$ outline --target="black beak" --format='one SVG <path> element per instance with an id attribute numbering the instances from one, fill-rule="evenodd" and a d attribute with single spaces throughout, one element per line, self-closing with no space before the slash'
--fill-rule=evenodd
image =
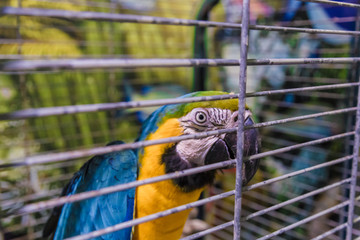
<path id="1" fill-rule="evenodd" d="M 224 139 L 220 139 L 215 142 L 210 149 L 207 155 L 205 160 L 205 164 L 209 164 L 236 158 L 236 153 L 237 133 L 232 133 L 226 134 Z M 257 129 L 248 129 L 244 131 L 244 157 L 259 153 L 260 144 L 259 135 Z M 243 185 L 246 185 L 252 178 L 255 174 L 258 168 L 259 164 L 259 159 L 255 160 L 248 160 L 244 161 L 243 168 Z M 253 120 L 249 116 L 245 121 L 244 126 L 250 126 L 254 124 Z"/>
<path id="2" fill-rule="evenodd" d="M 260 145 L 260 139 L 259 134 L 257 129 L 253 128 L 252 129 L 248 129 L 244 131 L 244 157 L 246 157 L 259 153 Z M 243 170 L 243 185 L 245 185 L 252 179 L 256 172 L 259 166 L 259 159 L 254 159 L 256 160 L 248 160 L 244 161 Z M 253 120 L 249 117 L 250 118 L 247 118 L 244 124 L 246 126 L 250 126 L 254 124 Z"/>

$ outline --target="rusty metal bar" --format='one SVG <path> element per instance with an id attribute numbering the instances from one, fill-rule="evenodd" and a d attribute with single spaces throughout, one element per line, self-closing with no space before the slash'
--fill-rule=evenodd
<path id="1" fill-rule="evenodd" d="M 0 120 L 12 120 L 43 117 L 50 116 L 64 115 L 80 113 L 103 111 L 118 109 L 132 108 L 149 107 L 165 105 L 170 104 L 187 103 L 203 101 L 212 101 L 238 98 L 239 94 L 231 94 L 227 95 L 222 95 L 199 97 L 182 98 L 139 101 L 123 102 L 111 103 L 91 104 L 77 105 L 53 107 L 49 107 L 41 108 L 20 110 L 8 113 L 0 113 Z M 331 84 L 327 85 L 308 87 L 297 88 L 277 90 L 261 91 L 246 94 L 246 97 L 254 97 L 267 96 L 277 94 L 281 94 L 312 91 L 333 89 L 354 87 L 359 85 L 358 81 L 353 83 Z"/>
<path id="2" fill-rule="evenodd" d="M 4 63 L 0 69 L 3 71 L 25 71 L 36 70 L 57 69 L 55 70 L 64 69 L 91 69 L 124 68 L 156 67 L 181 67 L 206 66 L 210 67 L 225 66 L 239 66 L 240 64 L 239 59 L 169 59 L 163 58 L 135 59 L 126 58 L 128 59 L 66 59 L 44 60 L 17 60 Z M 323 64 L 346 63 L 355 63 L 360 61 L 360 57 L 345 57 L 341 58 L 294 58 L 272 59 L 248 59 L 246 63 L 250 66 L 267 65 L 289 65 L 312 64 Z"/>
<path id="3" fill-rule="evenodd" d="M 277 236 L 287 231 L 306 223 L 315 219 L 319 217 L 332 212 L 339 209 L 349 205 L 349 200 L 348 200 L 339 204 L 320 212 L 304 219 L 292 224 L 285 227 L 272 233 L 260 238 L 257 239 L 260 240 L 264 240 L 269 239 L 273 237 Z"/>
<path id="4" fill-rule="evenodd" d="M 243 26 L 241 24 L 209 21 L 194 20 L 174 18 L 157 17 L 140 15 L 120 14 L 111 13 L 89 12 L 72 11 L 51 9 L 29 8 L 23 8 L 5 7 L 0 10 L 0 15 L 26 16 L 43 17 L 49 17 L 64 18 L 74 20 L 92 20 L 111 21 L 133 23 L 156 24 L 183 26 L 217 27 L 222 28 L 232 28 L 239 29 Z M 275 26 L 257 25 L 249 25 L 249 29 L 256 30 L 291 32 L 319 33 L 324 34 L 351 35 L 360 35 L 360 32 L 353 31 L 331 30 L 306 28 L 286 27 Z"/>

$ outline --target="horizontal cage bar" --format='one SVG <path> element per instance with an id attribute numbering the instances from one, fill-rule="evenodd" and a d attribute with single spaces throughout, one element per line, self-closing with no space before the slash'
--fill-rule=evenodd
<path id="1" fill-rule="evenodd" d="M 221 163 L 217 163 L 206 166 L 185 170 L 182 172 L 177 173 L 177 172 L 164 175 L 139 181 L 132 182 L 115 186 L 105 188 L 95 191 L 90 191 L 70 196 L 66 196 L 27 205 L 19 209 L 10 215 L 23 215 L 37 212 L 43 210 L 63 205 L 64 204 L 83 200 L 103 195 L 121 191 L 138 186 L 152 183 L 169 179 L 174 178 L 174 176 L 179 177 L 188 175 L 213 169 L 219 168 Z M 347 160 L 352 159 L 353 156 L 348 156 L 307 168 L 281 176 L 274 178 L 243 188 L 244 192 L 266 185 L 286 179 L 294 176 L 321 168 L 330 166 L 347 161 Z M 225 166 L 230 166 L 234 164 L 236 160 L 230 160 L 225 162 Z"/>
<path id="2" fill-rule="evenodd" d="M 308 2 L 312 2 L 317 3 L 328 4 L 338 6 L 347 7 L 360 8 L 360 4 L 349 3 L 345 2 L 336 1 L 328 0 L 299 0 L 297 1 Z"/>
<path id="3" fill-rule="evenodd" d="M 125 228 L 134 226 L 143 223 L 162 217 L 182 211 L 203 205 L 207 203 L 222 199 L 234 195 L 236 191 L 229 191 L 224 193 L 213 196 L 203 199 L 187 204 L 160 212 L 136 219 L 125 222 L 109 227 L 86 234 L 81 235 L 65 239 L 66 240 L 84 240 L 93 238 L 117 231 Z"/>
<path id="4" fill-rule="evenodd" d="M 11 215 L 22 215 L 36 212 L 40 210 L 43 210 L 63 205 L 63 204 L 75 202 L 80 201 L 99 196 L 112 193 L 117 192 L 136 187 L 143 185 L 154 183 L 161 181 L 177 178 L 206 171 L 227 167 L 235 165 L 235 160 L 229 160 L 227 161 L 221 162 L 193 168 L 163 175 L 142 180 L 139 180 L 125 184 L 122 184 L 105 188 L 98 190 L 90 191 L 79 193 L 75 195 L 59 197 L 60 198 L 45 201 L 38 203 L 30 204 L 21 208 Z"/>
<path id="5" fill-rule="evenodd" d="M 310 146 L 327 142 L 338 139 L 343 138 L 354 135 L 356 133 L 353 131 L 351 132 L 349 132 L 331 136 L 303 143 L 297 144 L 290 146 L 281 148 L 274 150 L 269 151 L 253 155 L 247 158 L 250 160 L 260 159 L 261 158 L 278 154 L 293 150 L 307 146 Z"/>
<path id="6" fill-rule="evenodd" d="M 314 166 L 307 168 L 306 168 L 277 177 L 266 180 L 243 188 L 243 192 L 252 190 L 256 188 L 263 187 L 261 186 L 267 185 L 292 177 L 311 171 L 321 168 L 334 165 L 340 163 L 350 160 L 354 156 L 346 156 L 348 157 L 343 157 L 338 159 Z"/>
<path id="7" fill-rule="evenodd" d="M 75 20 L 98 20 L 105 21 L 128 22 L 133 23 L 156 24 L 189 26 L 208 27 L 231 28 L 239 29 L 243 26 L 241 24 L 220 22 L 174 18 L 155 17 L 151 16 L 137 15 L 93 12 L 86 12 L 62 10 L 51 9 L 31 8 L 25 8 L 5 7 L 0 10 L 0 15 L 26 16 L 41 17 L 48 17 L 65 18 Z M 360 32 L 355 31 L 333 30 L 320 29 L 287 27 L 258 25 L 249 25 L 249 29 L 254 30 L 279 31 L 284 32 L 295 32 L 316 33 L 327 34 L 350 35 L 360 35 Z"/>
<path id="8" fill-rule="evenodd" d="M 122 223 L 100 230 L 87 234 L 71 238 L 68 240 L 83 239 L 87 239 L 95 237 L 102 235 L 122 229 L 136 225 L 145 222 L 153 220 L 157 218 L 172 214 L 181 211 L 198 206 L 227 197 L 234 195 L 236 191 L 231 191 L 221 194 L 204 199 L 188 204 L 187 204 L 157 213 L 150 215 L 137 219 Z M 341 159 L 336 160 L 324 164 L 320 164 L 316 166 L 305 169 L 292 173 L 292 177 L 293 176 L 306 172 L 311 171 L 323 167 L 332 165 L 328 163 L 336 164 L 339 163 L 346 158 Z M 276 181 L 264 181 L 268 184 Z M 289 179 L 289 176 L 285 177 Z"/>
<path id="9" fill-rule="evenodd" d="M 326 191 L 342 185 L 351 181 L 351 177 L 346 179 L 327 186 L 320 188 L 310 192 L 291 199 L 268 208 L 259 211 L 249 215 L 243 218 L 242 221 L 247 221 L 255 217 L 256 217 L 260 216 L 269 212 L 283 207 L 293 203 L 297 202 L 306 198 Z M 337 164 L 342 162 L 344 161 L 337 161 L 335 164 Z M 333 166 L 335 161 L 331 161 L 331 162 Z"/>
<path id="10" fill-rule="evenodd" d="M 342 224 L 322 234 L 317 236 L 317 237 L 310 239 L 313 240 L 320 240 L 326 238 L 326 237 L 331 235 L 345 228 L 348 225 L 345 223 L 343 224 Z"/>
<path id="11" fill-rule="evenodd" d="M 219 134 L 235 132 L 237 128 L 231 129 L 225 129 L 205 132 L 196 134 L 186 135 L 155 140 L 142 141 L 138 142 L 125 144 L 100 147 L 82 150 L 77 150 L 59 153 L 54 153 L 46 154 L 35 156 L 26 157 L 24 161 L 15 161 L 11 163 L 5 164 L 0 164 L 0 170 L 4 168 L 25 166 L 48 163 L 60 161 L 67 161 L 67 160 L 79 158 L 108 153 L 130 149 L 135 149 L 147 146 L 161 144 L 165 143 L 178 142 L 184 140 L 195 138 L 203 138 L 214 135 L 219 135 Z M 313 114 L 285 119 L 266 122 L 265 123 L 257 124 L 247 127 L 244 129 L 256 128 L 275 125 L 317 117 L 336 114 L 349 112 L 356 111 L 356 107 L 344 109 L 331 111 L 321 113 Z M 346 136 L 355 133 L 353 132 L 349 132 Z M 261 153 L 264 154 L 270 154 L 268 153 Z M 279 153 L 284 150 L 281 150 Z M 292 147 L 295 149 L 296 147 Z"/>
<path id="12" fill-rule="evenodd" d="M 336 210 L 344 207 L 349 205 L 350 201 L 348 200 L 334 206 L 311 216 L 301 220 L 293 224 L 287 226 L 283 228 L 265 236 L 257 239 L 260 240 L 266 240 L 284 233 L 287 231 L 306 223 L 315 219 L 319 217 L 332 212 Z"/>
<path id="13" fill-rule="evenodd" d="M 305 115 L 283 119 L 266 122 L 261 123 L 257 123 L 251 126 L 252 127 L 247 127 L 247 129 L 252 128 L 258 128 L 271 126 L 281 124 L 293 122 L 303 120 L 319 117 L 324 116 L 334 115 L 344 113 L 353 112 L 357 110 L 356 106 L 351 108 L 345 108 L 343 109 L 330 111 L 312 114 Z"/>
<path id="14" fill-rule="evenodd" d="M 211 228 L 205 230 L 191 235 L 185 237 L 180 239 L 181 240 L 190 240 L 197 239 L 201 237 L 205 236 L 212 233 L 226 228 L 234 225 L 234 221 L 231 221 L 224 223 Z"/>
<path id="15" fill-rule="evenodd" d="M 236 131 L 236 127 L 231 129 L 223 129 L 211 131 L 195 134 L 184 135 L 176 137 L 172 137 L 155 140 L 150 140 L 118 145 L 113 145 L 82 150 L 78 150 L 60 153 L 55 153 L 29 157 L 25 158 L 25 161 L 21 162 L 17 162 L 6 164 L 0 165 L 0 169 L 3 168 L 15 167 L 31 165 L 48 163 L 67 160 L 79 158 L 86 157 L 94 155 L 104 154 L 118 151 L 122 151 L 128 149 L 135 149 L 153 145 L 168 143 L 177 142 L 184 140 L 198 138 L 205 138 L 209 136 L 216 135 L 220 135 L 226 133 L 231 133 Z"/>
<path id="16" fill-rule="evenodd" d="M 113 103 L 91 104 L 77 105 L 53 107 L 49 107 L 32 109 L 28 109 L 7 113 L 0 113 L 0 120 L 9 120 L 33 118 L 62 115 L 102 111 L 118 109 L 149 107 L 165 105 L 170 104 L 187 103 L 203 101 L 212 101 L 238 98 L 238 94 L 231 94 L 227 95 L 222 95 L 199 97 L 168 99 L 123 102 Z M 257 97 L 278 94 L 294 93 L 299 92 L 323 90 L 345 88 L 359 86 L 360 83 L 356 82 L 352 83 L 333 84 L 318 86 L 298 88 L 277 90 L 262 91 L 251 93 L 247 93 L 245 97 Z"/>
<path id="17" fill-rule="evenodd" d="M 60 115 L 81 113 L 102 111 L 118 109 L 149 107 L 166 105 L 170 104 L 189 103 L 204 101 L 213 101 L 238 98 L 238 94 L 230 94 L 226 95 L 207 96 L 197 97 L 182 98 L 170 99 L 162 99 L 156 100 L 136 101 L 127 102 L 109 103 L 96 104 L 78 105 L 67 106 L 57 107 L 52 107 L 22 110 L 11 113 L 0 114 L 0 120 L 21 119 L 37 117 L 42 117 Z"/>
<path id="18" fill-rule="evenodd" d="M 247 221 L 255 217 L 265 214 L 270 211 L 272 211 L 290 204 L 301 200 L 307 197 L 309 197 L 323 192 L 350 182 L 351 178 L 347 178 L 349 179 L 346 179 L 319 189 L 313 191 L 290 200 L 284 202 L 273 206 L 263 210 L 258 211 L 243 218 L 242 221 Z M 190 240 L 199 238 L 209 234 L 223 229 L 229 227 L 233 225 L 233 221 L 230 221 L 205 230 L 191 235 L 180 239 L 183 240 Z M 346 223 L 342 225 L 346 226 Z M 340 230 L 339 228 L 337 231 Z"/>
<path id="19" fill-rule="evenodd" d="M 195 67 L 206 66 L 210 67 L 221 66 L 239 66 L 241 62 L 237 59 L 170 59 L 150 58 L 148 59 L 68 59 L 46 60 L 18 60 L 5 63 L 3 65 L 0 69 L 4 71 L 22 71 L 46 69 L 82 69 L 127 68 L 154 67 Z M 251 66 L 266 65 L 288 65 L 311 64 L 355 63 L 360 62 L 360 57 L 344 57 L 340 58 L 294 58 L 272 59 L 247 59 L 247 65 Z"/>

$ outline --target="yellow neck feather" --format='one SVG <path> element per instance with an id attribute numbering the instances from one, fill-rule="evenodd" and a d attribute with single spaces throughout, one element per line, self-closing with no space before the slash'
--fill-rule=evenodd
<path id="1" fill-rule="evenodd" d="M 156 183 L 140 186 L 136 189 L 135 217 L 138 218 L 161 211 L 198 200 L 203 189 L 199 189 L 188 193 L 183 192 L 179 187 L 173 184 L 172 180 L 167 180 Z M 180 239 L 183 227 L 189 214 L 190 210 L 180 212 L 139 225 L 135 227 L 133 239 L 139 240 L 158 239 L 156 240 Z M 161 158 L 166 149 L 172 146 L 174 143 L 165 144 L 150 146 L 146 147 L 142 156 L 140 156 L 139 163 L 140 163 L 138 180 L 140 180 L 165 174 L 165 166 L 161 162 Z M 177 119 L 168 119 L 152 134 L 151 134 L 147 140 L 152 140 L 182 135 L 182 129 Z"/>

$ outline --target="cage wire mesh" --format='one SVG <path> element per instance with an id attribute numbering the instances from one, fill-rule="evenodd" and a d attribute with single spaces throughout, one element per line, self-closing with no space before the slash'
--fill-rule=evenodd
<path id="1" fill-rule="evenodd" d="M 174 98 L 195 90 L 222 90 L 239 93 L 239 63 L 241 45 L 240 40 L 249 29 L 247 55 L 240 63 L 244 68 L 247 57 L 246 103 L 253 111 L 262 140 L 262 152 L 251 157 L 261 158 L 259 170 L 248 186 L 243 187 L 241 210 L 234 211 L 236 174 L 234 169 L 218 174 L 215 183 L 204 192 L 196 213 L 192 213 L 184 229 L 183 237 L 211 239 L 232 239 L 234 234 L 234 214 L 240 216 L 241 235 L 235 236 L 242 239 L 356 239 L 360 237 L 359 218 L 359 185 L 357 176 L 358 132 L 356 121 L 359 73 L 359 8 L 357 1 L 296 0 L 250 0 L 250 15 L 245 14 L 249 1 L 211 0 L 144 0 L 140 1 L 122 0 L 22 0 L 6 0 L 0 2 L 0 55 L 2 63 L 0 75 L 0 113 L 1 239 L 41 239 L 41 233 L 50 213 L 52 204 L 66 184 L 90 156 L 101 151 L 107 142 L 120 139 L 128 143 L 133 142 L 145 118 L 161 104 L 174 103 Z M 248 16 L 250 25 L 245 21 Z"/>

